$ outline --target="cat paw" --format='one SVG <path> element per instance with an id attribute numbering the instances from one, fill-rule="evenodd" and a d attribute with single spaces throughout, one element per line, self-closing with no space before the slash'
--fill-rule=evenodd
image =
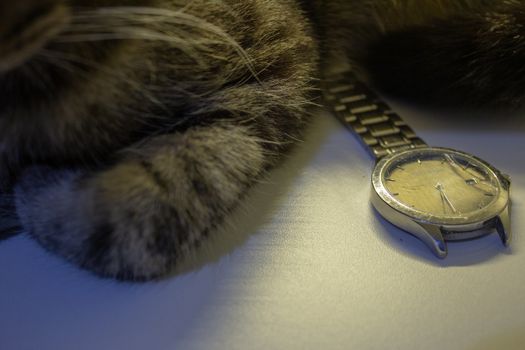
<path id="1" fill-rule="evenodd" d="M 27 169 L 15 187 L 16 211 L 25 230 L 47 249 L 64 257 L 70 261 L 100 275 L 125 280 L 149 280 L 166 274 L 175 264 L 180 253 L 192 243 L 189 237 L 184 236 L 184 232 L 177 220 L 179 216 L 173 206 L 165 203 L 163 196 L 151 182 L 141 165 L 135 162 L 128 162 L 117 166 L 105 172 L 89 177 L 77 171 L 60 170 L 44 167 L 36 167 Z"/>
<path id="2" fill-rule="evenodd" d="M 146 280 L 161 277 L 174 270 L 178 263 L 192 255 L 195 250 L 222 222 L 224 218 L 239 202 L 243 195 L 263 170 L 265 165 L 260 139 L 250 134 L 249 129 L 238 127 L 210 127 L 194 129 L 183 134 L 160 136 L 123 157 L 120 162 L 103 171 L 89 174 L 80 171 L 58 170 L 47 168 L 29 169 L 15 189 L 17 213 L 24 228 L 46 248 L 85 268 L 104 276 L 128 280 Z"/>

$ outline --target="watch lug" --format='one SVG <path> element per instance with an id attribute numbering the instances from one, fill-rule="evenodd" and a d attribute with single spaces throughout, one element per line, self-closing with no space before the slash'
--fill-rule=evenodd
<path id="1" fill-rule="evenodd" d="M 501 239 L 503 244 L 507 247 L 510 242 L 512 237 L 511 228 L 511 220 L 510 218 L 511 204 L 509 203 L 505 210 L 496 218 L 496 229 Z"/>
<path id="2" fill-rule="evenodd" d="M 418 236 L 432 251 L 437 257 L 442 259 L 446 257 L 448 253 L 447 247 L 442 231 L 440 227 L 435 225 L 417 223 L 422 228 L 422 232 Z"/>

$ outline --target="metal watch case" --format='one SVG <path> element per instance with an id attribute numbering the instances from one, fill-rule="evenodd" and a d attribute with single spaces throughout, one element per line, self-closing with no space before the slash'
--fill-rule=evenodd
<path id="1" fill-rule="evenodd" d="M 375 209 L 387 220 L 396 226 L 419 238 L 430 248 L 437 257 L 445 258 L 448 252 L 446 241 L 464 240 L 479 237 L 497 231 L 504 245 L 508 245 L 511 239 L 510 218 L 510 179 L 490 164 L 468 153 L 446 148 L 428 147 L 423 147 L 392 154 L 380 159 L 377 163 L 372 174 L 372 188 L 371 201 Z M 439 176 L 434 179 L 434 174 L 425 174 L 427 180 L 426 191 L 419 195 L 422 201 L 426 201 L 430 194 L 439 201 L 443 208 L 438 208 L 441 213 L 422 210 L 416 206 L 404 203 L 399 193 L 392 193 L 388 183 L 397 181 L 390 178 L 394 174 L 400 174 L 399 169 L 409 168 L 417 173 L 418 164 L 425 165 L 425 161 L 434 162 L 433 167 L 440 167 L 436 160 L 443 159 L 441 164 L 445 167 L 450 167 L 453 171 L 457 170 L 458 176 L 462 176 L 462 168 L 465 174 L 475 174 L 483 172 L 490 183 L 490 192 L 483 194 L 490 198 L 480 200 L 475 198 L 472 203 L 460 196 L 461 192 L 456 193 L 456 197 L 469 205 L 478 206 L 478 209 L 463 213 L 456 208 L 444 191 L 444 186 L 440 183 Z M 418 191 L 417 174 L 403 174 L 400 178 L 410 179 L 407 184 L 395 184 L 402 189 L 409 187 L 407 191 Z M 477 185 L 475 176 L 471 179 L 459 178 L 466 181 L 466 186 Z M 477 193 L 483 190 L 476 187 Z M 432 192 L 435 187 L 436 194 Z M 439 173 L 439 169 L 433 172 Z"/>

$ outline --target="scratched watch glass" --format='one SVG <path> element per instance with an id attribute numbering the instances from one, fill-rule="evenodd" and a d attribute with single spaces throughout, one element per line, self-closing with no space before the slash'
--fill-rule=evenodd
<path id="1" fill-rule="evenodd" d="M 413 154 L 409 157 L 399 159 L 391 164 L 384 173 L 383 184 L 393 201 L 409 210 L 443 219 L 451 219 L 468 217 L 491 205 L 497 200 L 499 193 L 499 181 L 491 169 L 475 158 L 455 152 L 439 151 L 441 152 L 425 152 Z"/>

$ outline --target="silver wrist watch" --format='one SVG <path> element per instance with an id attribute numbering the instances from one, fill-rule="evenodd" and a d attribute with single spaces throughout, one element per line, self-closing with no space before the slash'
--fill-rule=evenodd
<path id="1" fill-rule="evenodd" d="M 363 84 L 357 80 L 352 72 L 345 72 L 325 79 L 323 88 L 326 103 L 345 126 L 358 135 L 377 161 L 372 174 L 372 190 L 371 201 L 375 209 L 388 221 L 420 239 L 441 259 L 447 256 L 447 241 L 462 240 L 476 238 L 496 231 L 506 247 L 511 240 L 510 217 L 510 178 L 486 162 L 470 154 L 453 149 L 429 146 L 416 135 L 413 130 L 376 95 Z"/>

